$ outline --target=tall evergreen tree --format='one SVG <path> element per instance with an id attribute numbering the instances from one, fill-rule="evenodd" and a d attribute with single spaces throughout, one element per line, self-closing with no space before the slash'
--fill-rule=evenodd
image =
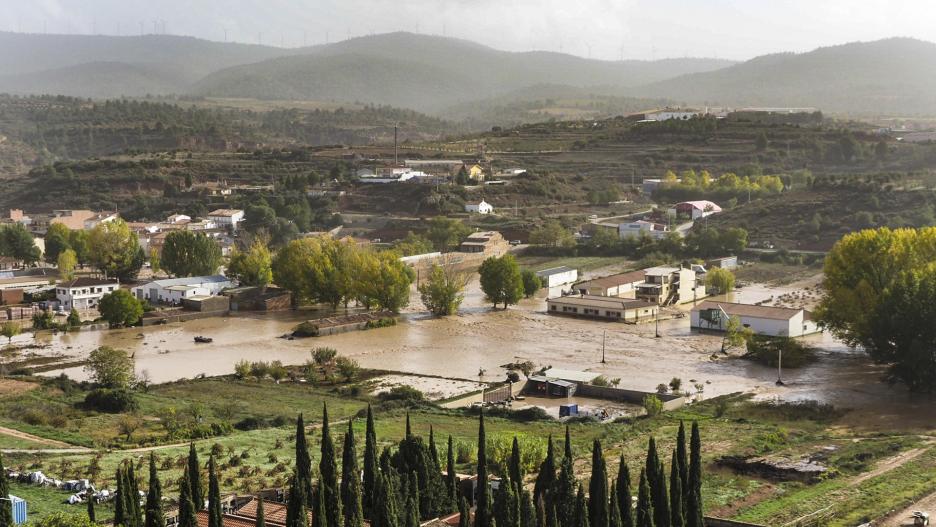
<path id="1" fill-rule="evenodd" d="M 376 489 L 378 473 L 378 456 L 375 429 L 371 406 L 368 404 L 367 411 L 365 438 L 365 446 L 363 468 L 362 495 L 362 506 L 365 518 L 372 519 L 374 499 L 376 495 Z"/>
<path id="2" fill-rule="evenodd" d="M 306 506 L 308 492 L 304 489 L 304 485 L 298 473 L 298 467 L 290 479 L 286 505 L 286 527 L 308 527 L 308 509 Z"/>
<path id="3" fill-rule="evenodd" d="M 204 506 L 205 495 L 201 480 L 201 470 L 196 449 L 193 442 L 190 445 L 187 468 L 188 472 L 188 479 L 191 490 L 190 494 L 193 505 L 196 511 L 202 510 Z"/>
<path id="4" fill-rule="evenodd" d="M 521 527 L 536 527 L 537 523 L 537 518 L 532 499 L 532 495 L 528 490 L 522 489 L 522 485 L 517 487 L 521 489 L 520 494 L 520 523 Z"/>
<path id="5" fill-rule="evenodd" d="M 458 498 L 459 522 L 459 527 L 471 527 L 470 509 L 467 502 L 466 497 L 462 496 Z"/>
<path id="6" fill-rule="evenodd" d="M 593 443 L 592 462 L 592 470 L 589 485 L 588 501 L 589 509 L 589 523 L 591 527 L 608 527 L 609 521 L 609 499 L 607 470 L 601 444 L 599 440 L 595 439 Z"/>
<path id="7" fill-rule="evenodd" d="M 574 527 L 589 527 L 589 509 L 584 490 L 581 484 L 579 485 L 575 501 L 574 514 Z"/>
<path id="8" fill-rule="evenodd" d="M 145 513 L 145 527 L 166 527 L 165 519 L 162 507 L 162 492 L 161 485 L 156 467 L 155 454 L 151 452 L 149 463 L 149 479 Z"/>
<path id="9" fill-rule="evenodd" d="M 655 527 L 654 520 L 654 514 L 650 492 L 645 470 L 641 470 L 638 494 L 638 501 L 636 509 L 635 520 L 636 527 Z"/>
<path id="10" fill-rule="evenodd" d="M 448 505 L 450 511 L 454 510 L 460 506 L 459 502 L 454 452 L 453 439 L 450 434 L 448 438 L 447 453 L 446 484 L 446 492 Z"/>
<path id="11" fill-rule="evenodd" d="M 568 425 L 566 425 L 565 430 L 564 459 L 574 459 L 573 456 L 571 439 L 570 434 L 570 429 Z"/>
<path id="12" fill-rule="evenodd" d="M 323 404 L 323 419 L 321 445 L 321 458 L 319 468 L 320 479 L 319 492 L 323 493 L 322 499 L 325 506 L 325 518 L 327 527 L 342 527 L 342 506 L 338 483 L 338 474 L 334 447 L 329 428 L 327 405 Z"/>
<path id="13" fill-rule="evenodd" d="M 397 508 L 397 491 L 392 486 L 387 473 L 380 472 L 377 474 L 375 499 L 373 503 L 374 511 L 373 509 L 372 527 L 397 527 L 400 525 L 399 520 L 399 514 Z"/>
<path id="14" fill-rule="evenodd" d="M 670 494 L 669 492 L 670 504 L 671 527 L 684 527 L 685 521 L 685 508 L 683 500 L 682 480 L 679 474 L 678 459 L 678 454 L 677 449 L 674 449 L 672 457 L 670 480 Z"/>
<path id="15" fill-rule="evenodd" d="M 575 477 L 569 430 L 568 425 L 566 428 L 566 441 L 565 452 L 563 457 L 554 489 L 552 495 L 552 500 L 558 514 L 557 520 L 560 527 L 576 527 L 576 521 L 574 507 L 568 505 L 575 503 L 577 483 Z"/>
<path id="16" fill-rule="evenodd" d="M 12 508 L 8 502 L 0 502 L 0 527 L 13 527 L 13 521 Z M 6 470 L 3 463 L 2 453 L 0 453 L 0 497 L 7 498 L 10 493 L 8 480 L 6 476 Z"/>
<path id="17" fill-rule="evenodd" d="M 430 423 L 429 438 L 429 450 L 430 458 L 432 462 L 436 467 L 441 466 L 438 452 L 436 444 L 434 438 L 434 428 Z"/>
<path id="18" fill-rule="evenodd" d="M 611 486 L 609 504 L 609 527 L 623 527 L 622 519 L 620 512 L 620 508 L 618 504 L 616 482 L 612 482 Z"/>
<path id="19" fill-rule="evenodd" d="M 616 481 L 616 499 L 619 508 L 623 527 L 634 527 L 634 521 L 632 509 L 632 501 L 631 482 L 628 465 L 622 453 L 620 457 L 618 473 Z"/>
<path id="20" fill-rule="evenodd" d="M 549 504 L 546 516 L 547 520 L 546 525 L 548 527 L 559 527 L 559 514 L 558 514 L 556 505 L 554 502 Z"/>
<path id="21" fill-rule="evenodd" d="M 139 487 L 134 465 L 132 461 L 128 459 L 126 473 L 127 485 L 131 491 L 128 494 L 127 511 L 131 512 L 129 520 L 133 527 L 143 527 L 143 517 L 140 499 Z"/>
<path id="22" fill-rule="evenodd" d="M 193 486 L 190 481 L 190 471 L 185 470 L 179 485 L 180 489 L 179 504 L 179 522 L 178 527 L 197 527 L 196 509 L 191 494 Z"/>
<path id="23" fill-rule="evenodd" d="M 123 465 L 118 465 L 115 474 L 116 491 L 114 521 L 115 526 L 122 527 L 130 527 L 127 521 L 128 514 L 125 508 L 126 500 L 126 495 L 129 490 L 125 488 L 124 483 Z M 180 515 L 181 513 L 181 505 L 180 507 Z M 181 523 L 181 515 L 180 520 Z"/>
<path id="24" fill-rule="evenodd" d="M 540 498 L 536 500 L 536 504 L 535 508 L 536 514 L 536 527 L 547 527 L 548 520 L 547 515 L 547 511 L 545 501 L 541 496 Z"/>
<path id="25" fill-rule="evenodd" d="M 407 411 L 405 415 L 405 437 L 409 437 L 412 436 L 412 432 L 410 416 L 409 412 Z"/>
<path id="26" fill-rule="evenodd" d="M 312 492 L 313 487 L 311 459 L 308 446 L 305 430 L 303 414 L 300 413 L 297 419 L 295 449 L 295 459 L 296 466 L 295 473 L 298 480 L 298 488 L 300 495 L 304 497 L 306 512 L 314 507 Z"/>
<path id="27" fill-rule="evenodd" d="M 91 523 L 95 523 L 96 521 L 95 500 L 93 494 L 90 489 L 87 492 L 87 496 L 88 500 L 87 505 L 87 512 L 88 518 Z M 0 471 L 2 471 L 2 466 L 0 466 Z"/>
<path id="28" fill-rule="evenodd" d="M 689 487 L 689 471 L 685 428 L 684 423 L 681 419 L 677 435 L 676 455 L 678 466 L 678 470 L 684 495 L 684 499 L 688 495 L 686 491 Z"/>
<path id="29" fill-rule="evenodd" d="M 261 497 L 256 498 L 258 501 L 257 506 L 255 523 L 255 527 L 266 527 L 265 524 L 264 499 Z"/>
<path id="30" fill-rule="evenodd" d="M 654 485 L 651 489 L 651 493 L 654 509 L 654 520 L 656 527 L 671 527 L 671 520 L 670 505 L 666 480 L 665 470 L 662 462 L 658 467 L 657 479 Z"/>
<path id="31" fill-rule="evenodd" d="M 486 437 L 484 425 L 484 414 L 481 410 L 479 420 L 477 464 L 477 501 L 476 505 L 474 527 L 492 527 L 491 514 L 491 500 L 489 483 L 488 478 L 486 446 Z"/>
<path id="32" fill-rule="evenodd" d="M 430 509 L 430 516 L 435 517 L 439 517 L 452 511 L 450 504 L 446 487 L 447 483 L 442 477 L 442 473 L 438 450 L 435 441 L 433 428 L 430 424 L 428 455 L 429 467 L 427 473 L 426 489 L 422 492 L 428 493 Z"/>
<path id="33" fill-rule="evenodd" d="M 686 527 L 705 527 L 702 511 L 701 498 L 694 490 L 690 490 L 686 504 L 686 514 L 685 523 Z"/>
<path id="34" fill-rule="evenodd" d="M 655 439 L 652 435 L 648 441 L 648 445 L 644 469 L 645 471 L 649 486 L 652 491 L 660 473 L 659 471 L 660 461 L 656 445 Z M 654 507 L 658 504 L 654 503 Z"/>
<path id="35" fill-rule="evenodd" d="M 315 506 L 313 508 L 311 527 L 329 527 L 327 512 L 327 507 L 325 501 L 325 495 L 322 490 L 322 484 L 320 480 L 318 485 L 313 492 Z"/>
<path id="36" fill-rule="evenodd" d="M 687 491 L 691 490 L 700 498 L 702 495 L 701 490 L 702 478 L 701 455 L 701 442 L 698 424 L 697 422 L 693 422 L 691 431 L 689 473 L 689 482 Z"/>
<path id="37" fill-rule="evenodd" d="M 208 493 L 208 527 L 222 527 L 222 514 L 220 490 L 214 457 L 212 454 L 209 458 L 208 473 L 209 480 Z"/>
<path id="38" fill-rule="evenodd" d="M 353 418 L 348 422 L 348 429 L 344 439 L 342 454 L 341 496 L 342 500 L 345 527 L 363 527 L 363 519 L 360 472 L 358 467 L 356 443 L 353 428 Z"/>
<path id="39" fill-rule="evenodd" d="M 518 504 L 513 483 L 503 478 L 498 487 L 493 505 L 495 525 L 498 527 L 519 527 L 519 515 Z"/>
<path id="40" fill-rule="evenodd" d="M 543 507 L 546 512 L 546 516 L 548 516 L 551 499 L 550 495 L 555 485 L 556 477 L 556 467 L 554 449 L 554 445 L 552 435 L 549 435 L 548 439 L 546 456 L 541 464 L 535 481 L 533 498 L 536 502 L 543 501 Z"/>
<path id="41" fill-rule="evenodd" d="M 405 489 L 406 501 L 402 527 L 419 527 L 420 523 L 419 501 L 420 491 L 418 484 L 418 479 L 415 472 L 410 472 Z"/>
<path id="42" fill-rule="evenodd" d="M 518 439 L 515 435 L 513 439 L 510 457 L 508 463 L 508 473 L 510 481 L 511 481 L 521 489 L 523 486 L 523 477 L 524 479 L 520 448 Z"/>

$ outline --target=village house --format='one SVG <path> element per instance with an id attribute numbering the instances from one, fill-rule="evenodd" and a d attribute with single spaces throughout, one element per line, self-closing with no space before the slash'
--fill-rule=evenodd
<path id="1" fill-rule="evenodd" d="M 212 296 L 220 294 L 224 290 L 234 286 L 232 281 L 222 275 L 206 276 L 155 280 L 132 288 L 133 295 L 140 300 L 146 300 L 153 304 L 162 303 L 176 305 L 181 305 L 185 299 L 202 296 Z"/>
<path id="2" fill-rule="evenodd" d="M 73 309 L 81 310 L 95 308 L 99 305 L 101 299 L 104 295 L 114 292 L 119 288 L 119 281 L 113 280 L 82 277 L 60 283 L 56 287 L 56 297 L 64 310 L 69 311 Z"/>
<path id="3" fill-rule="evenodd" d="M 667 212 L 672 216 L 685 216 L 692 220 L 703 218 L 718 213 L 722 212 L 722 208 L 713 202 L 706 200 L 699 200 L 695 201 L 689 201 L 678 203 Z"/>
<path id="4" fill-rule="evenodd" d="M 99 224 L 113 221 L 119 218 L 118 212 L 96 212 L 89 210 L 78 210 L 63 209 L 59 210 L 54 210 L 46 223 L 45 227 L 55 224 L 62 224 L 71 230 L 91 230 Z"/>
<path id="5" fill-rule="evenodd" d="M 475 182 L 483 183 L 485 179 L 485 175 L 484 170 L 479 164 L 475 164 L 471 165 L 466 165 L 466 170 L 469 179 Z"/>
<path id="6" fill-rule="evenodd" d="M 573 289 L 577 292 L 583 295 L 601 296 L 625 298 L 635 298 L 636 291 L 636 287 L 640 284 L 644 283 L 645 277 L 645 270 L 638 270 L 630 272 L 617 274 L 581 282 L 575 285 Z"/>
<path id="7" fill-rule="evenodd" d="M 481 253 L 491 256 L 499 256 L 507 252 L 509 248 L 509 244 L 498 231 L 483 231 L 470 234 L 461 244 L 458 251 L 468 253 Z"/>
<path id="8" fill-rule="evenodd" d="M 476 202 L 466 202 L 465 207 L 465 211 L 469 213 L 490 214 L 494 212 L 494 209 L 492 205 L 483 200 Z"/>
<path id="9" fill-rule="evenodd" d="M 642 220 L 639 220 L 631 222 L 619 224 L 618 229 L 619 237 L 623 239 L 642 236 L 646 235 L 655 240 L 664 238 L 670 231 L 668 226 L 663 224 Z"/>
<path id="10" fill-rule="evenodd" d="M 695 271 L 689 267 L 653 267 L 645 270 L 644 283 L 637 285 L 635 295 L 637 299 L 665 306 L 688 302 L 705 297 L 705 288 L 704 283 L 699 283 Z"/>
<path id="11" fill-rule="evenodd" d="M 229 228 L 232 230 L 236 230 L 238 223 L 244 220 L 244 211 L 237 209 L 218 209 L 208 213 L 208 219 L 222 228 Z"/>
<path id="12" fill-rule="evenodd" d="M 737 317 L 743 327 L 750 328 L 755 334 L 778 337 L 797 337 L 819 332 L 818 324 L 813 320 L 810 312 L 800 308 L 792 308 L 746 304 L 727 302 L 704 301 L 690 311 L 690 324 L 692 328 L 703 330 L 726 331 L 729 318 Z"/>
<path id="13" fill-rule="evenodd" d="M 578 277 L 578 273 L 577 269 L 565 266 L 561 266 L 538 271 L 535 273 L 541 280 L 544 287 L 549 288 L 561 286 L 574 283 Z"/>
<path id="14" fill-rule="evenodd" d="M 633 323 L 651 319 L 657 315 L 658 305 L 654 303 L 635 299 L 626 299 L 614 297 L 585 295 L 571 295 L 547 299 L 547 312 L 550 314 L 572 316 Z"/>

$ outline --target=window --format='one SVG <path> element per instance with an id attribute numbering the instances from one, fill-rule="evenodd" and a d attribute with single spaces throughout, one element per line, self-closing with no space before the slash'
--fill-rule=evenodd
<path id="1" fill-rule="evenodd" d="M 550 308 L 550 310 L 554 311 L 557 310 L 557 306 L 553 305 L 551 305 Z"/>

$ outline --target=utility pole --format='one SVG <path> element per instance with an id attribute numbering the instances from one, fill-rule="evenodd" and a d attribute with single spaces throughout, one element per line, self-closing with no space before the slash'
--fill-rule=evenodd
<path id="1" fill-rule="evenodd" d="M 785 384 L 782 379 L 782 346 L 778 350 L 778 378 L 775 384 L 778 386 L 782 386 Z"/>
<path id="2" fill-rule="evenodd" d="M 606 364 L 605 351 L 606 345 L 605 347 L 606 339 L 606 330 L 603 331 L 602 350 L 602 355 L 601 362 L 602 364 Z"/>
<path id="3" fill-rule="evenodd" d="M 394 165 L 398 165 L 398 126 L 396 123 L 394 126 Z"/>
<path id="4" fill-rule="evenodd" d="M 659 330 L 659 306 L 656 306 L 655 328 L 655 338 L 660 338 L 661 336 Z"/>

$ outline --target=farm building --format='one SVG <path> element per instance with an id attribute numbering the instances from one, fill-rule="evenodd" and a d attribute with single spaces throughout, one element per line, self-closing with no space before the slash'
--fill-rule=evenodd
<path id="1" fill-rule="evenodd" d="M 644 282 L 645 278 L 645 270 L 639 270 L 630 272 L 617 274 L 581 282 L 574 286 L 574 290 L 582 295 L 587 295 L 626 298 L 634 298 L 636 286 Z"/>
<path id="2" fill-rule="evenodd" d="M 812 320 L 810 312 L 803 309 L 745 304 L 726 302 L 704 301 L 690 311 L 691 328 L 721 331 L 726 330 L 729 317 L 738 317 L 743 326 L 749 328 L 759 335 L 785 337 L 798 337 L 820 331 L 816 322 Z"/>
<path id="3" fill-rule="evenodd" d="M 189 299 L 194 297 L 218 295 L 222 290 L 233 287 L 233 281 L 221 275 L 180 278 L 157 280 L 137 286 L 132 289 L 133 295 L 140 300 L 146 300 L 154 304 L 160 303 L 181 304 L 184 299 Z"/>
<path id="4" fill-rule="evenodd" d="M 472 233 L 460 244 L 459 251 L 469 253 L 482 253 L 494 256 L 499 256 L 507 252 L 509 244 L 498 231 L 485 231 Z"/>
<path id="5" fill-rule="evenodd" d="M 718 258 L 707 261 L 706 265 L 709 269 L 714 268 L 719 268 L 729 270 L 733 270 L 737 269 L 738 265 L 738 256 L 728 256 L 726 257 Z"/>
<path id="6" fill-rule="evenodd" d="M 492 205 L 483 200 L 477 202 L 466 202 L 465 207 L 465 211 L 469 213 L 490 214 L 494 212 L 494 209 Z"/>
<path id="7" fill-rule="evenodd" d="M 651 319 L 656 316 L 658 309 L 657 305 L 646 301 L 603 296 L 583 295 L 579 296 L 572 295 L 547 299 L 547 310 L 549 314 L 573 316 L 634 323 Z"/>
<path id="8" fill-rule="evenodd" d="M 647 236 L 653 239 L 660 239 L 666 237 L 670 231 L 667 225 L 643 220 L 639 220 L 631 222 L 618 224 L 618 231 L 619 237 L 623 239 L 636 237 Z"/>
<path id="9" fill-rule="evenodd" d="M 574 395 L 577 387 L 576 383 L 560 379 L 543 376 L 531 376 L 527 381 L 525 388 L 525 393 L 543 397 L 570 397 Z"/>
<path id="10" fill-rule="evenodd" d="M 561 266 L 538 271 L 535 273 L 542 281 L 544 287 L 551 288 L 573 283 L 578 279 L 578 270 L 565 266 Z"/>
<path id="11" fill-rule="evenodd" d="M 693 220 L 721 212 L 722 210 L 720 206 L 708 200 L 699 200 L 697 201 L 689 201 L 678 203 L 670 211 L 671 215 L 676 216 L 681 215 L 686 216 Z"/>

